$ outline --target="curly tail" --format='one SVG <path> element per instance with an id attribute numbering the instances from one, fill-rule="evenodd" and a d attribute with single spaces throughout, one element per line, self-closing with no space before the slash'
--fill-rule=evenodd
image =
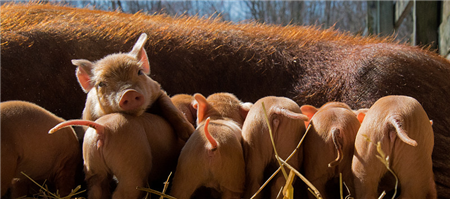
<path id="1" fill-rule="evenodd" d="M 51 134 L 63 128 L 65 128 L 71 126 L 86 126 L 95 129 L 97 134 L 99 135 L 97 142 L 97 148 L 99 148 L 103 145 L 104 139 L 105 126 L 102 125 L 93 121 L 85 120 L 67 120 L 69 121 L 62 122 L 57 125 L 51 129 L 50 129 L 48 133 Z"/>
<path id="2" fill-rule="evenodd" d="M 211 145 L 211 149 L 213 150 L 217 149 L 217 144 L 216 140 L 212 137 L 208 130 L 208 127 L 210 120 L 209 116 L 206 120 L 206 122 L 204 128 L 206 138 L 207 138 Z"/>
<path id="3" fill-rule="evenodd" d="M 277 114 L 284 115 L 286 117 L 293 119 L 299 119 L 305 121 L 309 121 L 309 119 L 306 115 L 299 113 L 293 112 L 284 108 L 277 106 L 275 106 L 271 109 Z"/>
<path id="4" fill-rule="evenodd" d="M 418 145 L 416 141 L 410 138 L 407 133 L 403 127 L 403 124 L 399 118 L 395 116 L 391 116 L 389 119 L 389 123 L 396 129 L 397 135 L 400 139 L 401 140 L 407 144 L 412 146 L 416 146 Z"/>
<path id="5" fill-rule="evenodd" d="M 331 130 L 332 138 L 333 142 L 335 147 L 337 151 L 337 155 L 336 159 L 328 164 L 328 167 L 334 167 L 338 165 L 341 161 L 343 157 L 342 149 L 342 145 L 339 141 L 340 137 L 341 137 L 340 132 L 340 130 L 336 128 L 334 128 Z"/>

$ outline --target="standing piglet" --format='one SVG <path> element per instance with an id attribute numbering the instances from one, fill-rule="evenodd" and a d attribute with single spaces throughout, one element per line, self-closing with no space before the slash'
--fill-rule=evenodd
<path id="1" fill-rule="evenodd" d="M 190 134 L 194 131 L 194 127 L 184 118 L 182 114 L 172 103 L 170 99 L 167 95 L 161 88 L 160 84 L 149 77 L 150 71 L 150 66 L 144 46 L 147 40 L 147 35 L 143 33 L 129 53 L 119 53 L 109 55 L 93 63 L 87 60 L 82 59 L 72 60 L 72 63 L 77 66 L 76 75 L 79 83 L 84 91 L 88 93 L 84 110 L 83 111 L 83 119 L 93 121 L 106 114 L 117 112 L 125 113 L 138 116 L 145 112 L 148 108 L 154 104 L 162 115 L 169 121 L 176 132 L 182 139 L 187 140 Z"/>
<path id="2" fill-rule="evenodd" d="M 272 131 L 276 148 L 279 156 L 284 160 L 294 151 L 305 131 L 304 121 L 308 120 L 307 116 L 300 113 L 300 107 L 293 101 L 284 97 L 275 97 L 271 96 L 262 98 L 255 103 L 250 110 L 244 123 L 242 131 L 244 151 L 245 155 L 247 183 L 246 189 L 245 198 L 249 198 L 259 189 L 263 182 L 264 178 L 264 171 L 268 168 L 275 169 L 279 166 L 273 149 L 269 133 L 268 125 L 266 122 L 262 105 L 263 102 L 267 111 L 267 115 Z M 286 183 L 283 175 L 280 172 L 272 181 L 270 198 L 275 198 L 279 192 L 281 187 Z M 300 167 L 302 159 L 302 150 L 300 150 L 287 162 L 298 170 Z M 261 194 L 256 197 L 261 198 Z"/>
<path id="3" fill-rule="evenodd" d="M 0 103 L 1 121 L 1 195 L 2 197 L 11 186 L 11 197 L 16 198 L 28 194 L 28 186 L 31 182 L 25 176 L 20 173 L 23 172 L 35 180 L 48 180 L 49 185 L 53 185 L 58 189 L 61 196 L 65 196 L 69 194 L 71 189 L 75 188 L 75 175 L 78 164 L 81 163 L 81 150 L 79 146 L 78 140 L 72 128 L 68 128 L 56 135 L 48 135 L 48 131 L 54 126 L 64 120 L 58 117 L 46 110 L 34 104 L 22 101 L 8 101 Z"/>
<path id="4" fill-rule="evenodd" d="M 328 102 L 319 109 L 309 105 L 305 105 L 301 107 L 302 113 L 307 115 L 311 120 L 311 127 L 304 141 L 304 156 L 303 163 L 305 176 L 319 191 L 323 198 L 339 198 L 339 183 L 333 183 L 332 179 L 339 177 L 339 173 L 342 173 L 343 180 L 349 188 L 351 193 L 353 193 L 353 179 L 351 169 L 355 138 L 359 128 L 360 124 L 355 114 L 348 105 L 338 102 Z M 311 193 L 308 198 L 315 198 Z"/>
<path id="5" fill-rule="evenodd" d="M 244 191 L 245 175 L 245 169 L 243 152 L 241 144 L 241 127 L 249 109 L 249 104 L 243 104 L 233 95 L 226 93 L 218 93 L 210 96 L 206 99 L 200 94 L 193 95 L 196 101 L 198 127 L 191 136 L 182 150 L 178 161 L 178 165 L 174 177 L 171 195 L 179 199 L 189 199 L 198 188 L 203 187 L 208 187 L 216 190 L 223 196 L 220 198 L 232 198 L 239 199 Z"/>
<path id="6" fill-rule="evenodd" d="M 369 110 L 366 114 L 356 137 L 352 168 L 354 179 L 357 198 L 376 198 L 381 194 L 377 192 L 379 181 L 388 171 L 386 167 L 377 157 L 378 153 L 376 143 L 380 142 L 382 151 L 389 157 L 388 161 L 391 168 L 398 178 L 401 191 L 400 198 L 436 198 L 436 192 L 433 172 L 431 155 L 433 150 L 434 138 L 432 127 L 429 119 L 426 113 L 418 101 L 413 98 L 405 96 L 388 96 L 379 99 Z M 359 116 L 361 118 L 361 112 Z"/>
<path id="7" fill-rule="evenodd" d="M 72 120 L 61 124 L 54 128 L 50 133 L 69 125 L 86 125 L 93 128 L 88 128 L 85 134 L 83 146 L 83 154 L 86 179 L 88 186 L 88 198 L 92 199 L 103 198 L 111 198 L 111 192 L 109 186 L 114 175 L 118 181 L 117 187 L 113 193 L 112 198 L 139 198 L 144 194 L 135 187 L 146 187 L 148 182 L 163 182 L 170 172 L 175 169 L 178 156 L 185 141 L 179 139 L 167 121 L 156 115 L 147 113 L 137 116 L 119 113 L 113 113 L 101 117 L 94 122 L 86 120 Z"/>

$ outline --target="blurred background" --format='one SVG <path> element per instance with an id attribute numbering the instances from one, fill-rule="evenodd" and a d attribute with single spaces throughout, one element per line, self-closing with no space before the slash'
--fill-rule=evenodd
<path id="1" fill-rule="evenodd" d="M 157 0 L 151 1 L 133 0 L 47 0 L 39 2 L 47 2 L 61 4 L 74 7 L 104 10 L 129 13 L 141 12 L 148 14 L 165 14 L 173 16 L 183 15 L 210 18 L 218 18 L 224 21 L 231 21 L 235 23 L 244 23 L 255 22 L 280 25 L 314 25 L 324 29 L 332 28 L 358 35 L 367 36 L 371 35 L 384 36 L 394 36 L 397 41 L 414 45 L 427 46 L 450 60 L 450 1 L 414 1 L 410 0 L 402 1 L 302 1 L 268 0 L 263 1 L 245 0 L 236 1 L 230 0 L 199 0 L 179 1 Z M 14 2 L 27 2 L 30 0 L 14 0 Z M 11 1 L 2 1 L 3 4 Z"/>

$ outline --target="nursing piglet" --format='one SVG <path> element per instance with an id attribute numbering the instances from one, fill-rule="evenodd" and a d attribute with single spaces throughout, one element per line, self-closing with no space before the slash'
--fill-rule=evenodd
<path id="1" fill-rule="evenodd" d="M 172 95 L 171 100 L 172 102 L 176 108 L 181 111 L 189 123 L 190 123 L 194 126 L 196 126 L 196 120 L 197 115 L 196 110 L 193 106 L 193 104 L 195 101 L 194 97 L 192 95 L 182 94 L 178 94 L 173 96 Z"/>
<path id="2" fill-rule="evenodd" d="M 270 124 L 272 131 L 276 148 L 279 156 L 284 160 L 294 151 L 305 131 L 305 127 L 304 122 L 309 120 L 307 116 L 301 114 L 299 106 L 293 101 L 284 97 L 279 97 L 269 96 L 258 100 L 251 108 L 244 123 L 242 131 L 244 151 L 246 163 L 247 188 L 246 189 L 245 198 L 250 198 L 260 187 L 264 181 L 264 173 L 267 168 L 276 169 L 279 165 L 275 156 L 270 137 L 268 125 Z M 272 181 L 270 197 L 275 199 L 281 188 L 286 183 L 283 175 L 280 172 Z M 302 150 L 298 150 L 288 162 L 292 166 L 298 170 L 302 161 Z M 264 103 L 269 121 L 269 124 L 266 122 L 262 105 Z M 262 198 L 260 194 L 255 198 Z"/>
<path id="3" fill-rule="evenodd" d="M 11 186 L 11 197 L 16 198 L 28 194 L 28 186 L 33 183 L 20 173 L 23 172 L 34 180 L 38 181 L 43 180 L 47 180 L 48 184 L 58 189 L 61 196 L 67 196 L 75 186 L 76 167 L 81 163 L 81 150 L 78 142 L 78 138 L 72 128 L 68 128 L 56 135 L 48 135 L 48 131 L 54 126 L 64 120 L 37 105 L 28 102 L 20 101 L 8 101 L 0 103 L 1 121 L 1 195 L 2 197 Z"/>
<path id="4" fill-rule="evenodd" d="M 404 96 L 388 96 L 379 99 L 367 112 L 364 119 L 360 113 L 359 118 L 363 118 L 361 125 L 356 138 L 352 167 L 357 198 L 376 198 L 381 194 L 377 190 L 380 179 L 389 172 L 386 167 L 377 157 L 378 153 L 376 143 L 380 143 L 381 149 L 389 158 L 388 160 L 390 167 L 397 176 L 399 180 L 399 186 L 401 190 L 400 198 L 436 198 L 436 192 L 433 172 L 432 167 L 432 154 L 434 142 L 434 133 L 429 119 L 426 113 L 418 101 L 412 97 Z"/>
<path id="5" fill-rule="evenodd" d="M 106 114 L 117 112 L 125 113 L 138 116 L 145 112 L 152 105 L 156 106 L 162 111 L 159 111 L 169 122 L 182 139 L 187 140 L 190 134 L 194 131 L 194 127 L 186 121 L 182 114 L 172 103 L 170 99 L 167 95 L 161 88 L 160 84 L 149 77 L 150 71 L 150 66 L 144 46 L 147 40 L 147 35 L 143 33 L 129 53 L 118 53 L 109 55 L 93 63 L 87 60 L 82 59 L 72 60 L 72 63 L 77 66 L 76 75 L 79 83 L 84 91 L 88 93 L 84 110 L 83 111 L 83 119 L 93 121 Z"/>
<path id="6" fill-rule="evenodd" d="M 111 198 L 111 190 L 108 188 L 114 175 L 118 181 L 117 187 L 113 193 L 112 198 L 137 198 L 141 197 L 143 192 L 136 190 L 137 186 L 142 187 L 146 187 L 148 182 L 152 183 L 156 181 L 162 183 L 169 173 L 175 169 L 178 156 L 184 143 L 173 131 L 169 123 L 159 116 L 153 114 L 145 113 L 139 116 L 119 113 L 112 113 L 101 117 L 94 122 L 86 120 L 71 120 L 60 124 L 50 131 L 52 133 L 68 125 L 85 125 L 93 128 L 88 128 L 85 134 L 83 146 L 83 154 L 86 179 L 88 186 L 88 198 Z"/>
<path id="7" fill-rule="evenodd" d="M 244 157 L 241 142 L 241 127 L 248 111 L 250 105 L 241 103 L 234 95 L 226 93 L 218 93 L 210 96 L 206 99 L 200 94 L 194 95 L 197 112 L 197 128 L 191 136 L 182 150 L 178 161 L 178 165 L 174 177 L 171 195 L 179 199 L 189 199 L 198 188 L 203 187 L 212 188 L 219 192 L 222 196 L 221 198 L 234 198 L 239 199 L 244 191 L 245 175 L 245 168 Z"/>
<path id="8" fill-rule="evenodd" d="M 332 181 L 334 179 L 338 179 L 340 173 L 342 173 L 344 183 L 349 187 L 351 195 L 353 192 L 353 179 L 351 169 L 355 138 L 359 128 L 360 124 L 354 112 L 345 103 L 335 102 L 329 102 L 318 109 L 309 105 L 305 105 L 301 107 L 302 113 L 307 115 L 311 120 L 311 127 L 304 140 L 304 155 L 303 164 L 305 176 L 319 191 L 323 198 L 339 198 L 339 184 Z M 312 194 L 308 194 L 309 199 L 315 198 Z"/>

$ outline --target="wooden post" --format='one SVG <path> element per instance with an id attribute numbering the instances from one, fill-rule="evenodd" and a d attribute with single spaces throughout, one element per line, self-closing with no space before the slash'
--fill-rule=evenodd
<path id="1" fill-rule="evenodd" d="M 414 8 L 416 13 L 416 18 L 415 22 L 416 28 L 416 32 L 415 41 L 416 45 L 430 45 L 432 49 L 438 49 L 438 31 L 440 23 L 440 2 L 436 1 L 416 1 L 416 7 Z"/>
<path id="2" fill-rule="evenodd" d="M 368 34 L 376 34 L 382 36 L 386 36 L 391 35 L 394 31 L 394 5 L 393 1 L 383 1 L 377 0 L 379 1 L 367 1 L 367 18 Z"/>

